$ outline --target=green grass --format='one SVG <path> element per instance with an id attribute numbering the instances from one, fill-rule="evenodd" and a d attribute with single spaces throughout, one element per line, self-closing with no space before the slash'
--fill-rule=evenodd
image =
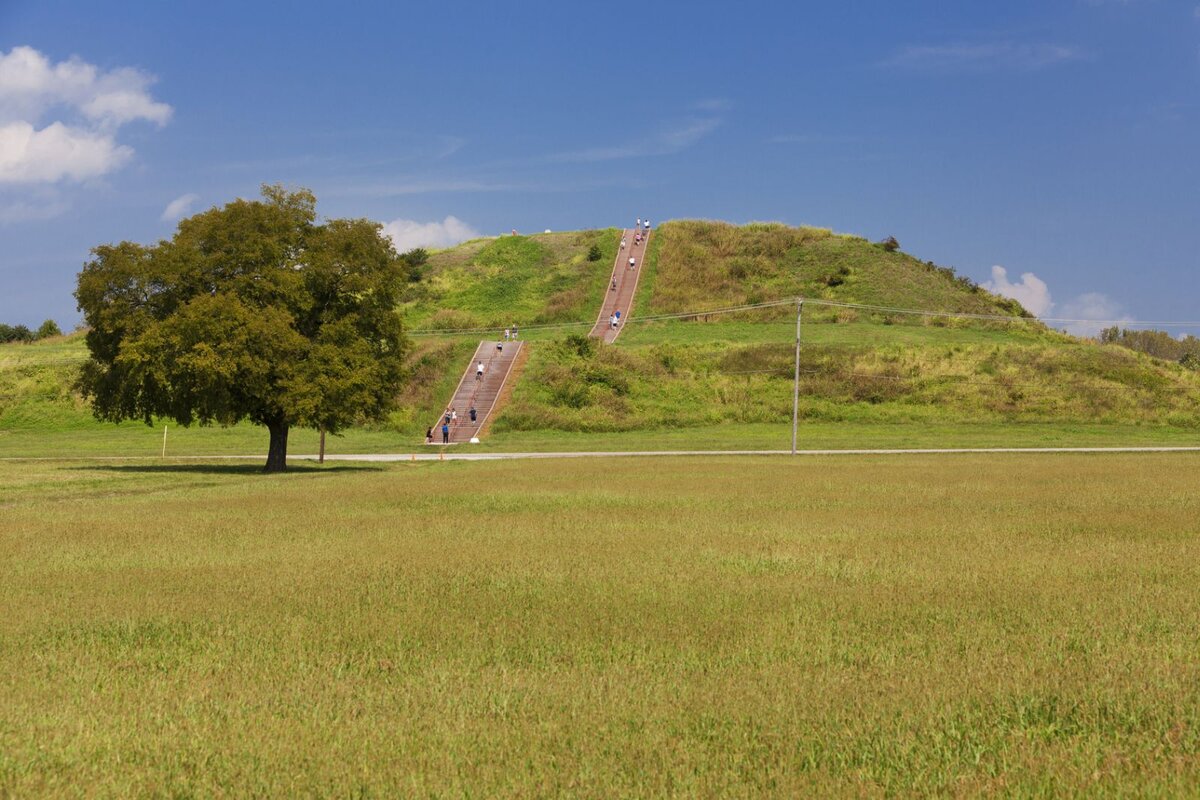
<path id="1" fill-rule="evenodd" d="M 1027 331 L 1008 342 L 1003 331 L 848 323 L 805 326 L 801 443 L 814 448 L 1194 444 L 1200 434 L 1195 411 L 1200 407 L 1200 375 L 1122 349 L 1055 340 Z M 741 323 L 664 323 L 643 329 L 632 324 L 618 345 L 584 358 L 563 351 L 561 330 L 528 331 L 533 346 L 526 376 L 480 450 L 777 449 L 790 445 L 792 325 Z M 161 452 L 162 427 L 132 422 L 115 425 L 94 421 L 88 407 L 70 391 L 73 370 L 86 354 L 80 338 L 46 344 L 0 346 L 0 456 L 155 456 Z M 351 429 L 326 441 L 328 453 L 410 452 L 421 447 L 424 429 L 438 416 L 477 340 L 469 337 L 420 337 L 412 361 L 414 377 L 387 423 Z M 169 424 L 167 453 L 178 456 L 264 453 L 267 432 L 255 426 L 184 428 Z M 317 437 L 314 431 L 294 430 L 289 444 L 292 453 L 316 453 Z"/>
<path id="2" fill-rule="evenodd" d="M 640 313 L 670 313 L 802 297 L 905 308 L 1007 315 L 1025 314 L 1018 304 L 991 294 L 947 270 L 900 252 L 889 253 L 859 237 L 834 234 L 827 230 L 770 223 L 736 226 L 720 222 L 685 220 L 666 223 L 658 228 L 653 286 L 646 289 L 649 303 L 639 303 Z M 858 312 L 842 311 L 843 317 L 858 317 Z M 885 315 L 868 315 L 882 320 Z"/>
<path id="3" fill-rule="evenodd" d="M 942 329 L 907 327 L 900 343 L 857 343 L 853 326 L 813 325 L 801 353 L 800 414 L 805 420 L 853 424 L 879 423 L 912 425 L 1023 423 L 1162 425 L 1200 432 L 1200 373 L 1118 348 L 1042 339 L 998 344 L 981 332 L 955 343 Z M 554 430 L 594 433 L 701 427 L 722 424 L 780 423 L 791 420 L 795 346 L 787 340 L 734 343 L 728 340 L 663 338 L 656 344 L 640 344 L 634 339 L 615 348 L 583 347 L 569 340 L 533 347 L 523 379 L 493 428 L 497 434 Z M 722 325 L 675 325 L 683 331 Z M 768 332 L 770 326 L 759 326 L 753 333 Z"/>
<path id="4" fill-rule="evenodd" d="M 841 324 L 822 323 L 802 325 L 802 341 L 804 345 L 843 345 L 859 347 L 936 346 L 967 344 L 989 344 L 1000 345 L 1057 342 L 1067 343 L 1067 337 L 1048 339 L 1046 334 L 1020 325 L 991 326 L 979 324 L 968 326 L 945 327 L 934 325 L 887 325 L 865 322 L 852 322 Z M 717 343 L 734 345 L 774 343 L 791 344 L 795 337 L 795 313 L 789 319 L 764 321 L 743 318 L 732 320 L 714 315 L 707 321 L 683 321 L 631 322 L 621 334 L 616 346 L 627 348 L 670 343 L 695 345 Z"/>
<path id="5" fill-rule="evenodd" d="M 425 279 L 410 286 L 401 307 L 407 324 L 411 329 L 491 327 L 500 330 L 515 322 L 521 326 L 595 319 L 616 255 L 620 232 L 613 229 L 527 236 L 506 236 L 491 240 L 481 240 L 433 254 L 424 269 Z M 598 261 L 587 261 L 587 254 L 594 244 L 602 254 Z"/>
<path id="6" fill-rule="evenodd" d="M 1082 457 L 715 458 L 403 465 L 386 468 L 307 469 L 265 479 L 251 466 L 0 463 L 0 796 L 781 796 L 1195 796 L 1200 790 L 1200 632 L 1197 455 Z"/>

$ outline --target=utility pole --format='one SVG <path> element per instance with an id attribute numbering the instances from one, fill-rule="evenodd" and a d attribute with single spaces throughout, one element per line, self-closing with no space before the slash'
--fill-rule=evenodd
<path id="1" fill-rule="evenodd" d="M 796 336 L 795 341 L 795 361 L 793 403 L 792 438 L 791 452 L 793 456 L 797 454 L 797 448 L 798 406 L 799 394 L 800 362 L 801 330 L 803 299 L 797 298 Z"/>

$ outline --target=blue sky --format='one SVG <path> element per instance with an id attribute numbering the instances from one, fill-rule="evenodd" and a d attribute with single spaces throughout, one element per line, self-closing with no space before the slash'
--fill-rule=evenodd
<path id="1" fill-rule="evenodd" d="M 364 216 L 385 222 L 401 243 L 441 244 L 476 233 L 572 229 L 691 217 L 815 224 L 877 239 L 894 234 L 906 251 L 1000 287 L 1047 316 L 1196 320 L 1200 259 L 1200 0 L 1009 0 L 1003 3 L 894 2 L 756 3 L 253 3 L 0 1 L 0 322 L 35 324 L 52 316 L 68 327 L 79 319 L 70 292 L 89 247 L 122 239 L 149 242 L 171 235 L 174 217 L 255 193 L 263 181 L 310 186 L 328 216 Z"/>

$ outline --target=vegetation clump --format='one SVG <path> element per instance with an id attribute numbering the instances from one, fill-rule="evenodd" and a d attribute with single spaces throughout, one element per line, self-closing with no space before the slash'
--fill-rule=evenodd
<path id="1" fill-rule="evenodd" d="M 1101 331 L 1099 338 L 1101 343 L 1116 345 L 1149 355 L 1156 358 L 1177 362 L 1190 369 L 1197 369 L 1200 365 L 1200 338 L 1190 335 L 1178 339 L 1167 332 L 1154 330 L 1136 330 L 1124 329 L 1119 326 L 1112 326 Z"/>
<path id="2" fill-rule="evenodd" d="M 0 343 L 29 343 L 62 335 L 62 331 L 53 319 L 46 319 L 37 329 L 33 330 L 22 324 L 12 325 L 0 323 Z"/>

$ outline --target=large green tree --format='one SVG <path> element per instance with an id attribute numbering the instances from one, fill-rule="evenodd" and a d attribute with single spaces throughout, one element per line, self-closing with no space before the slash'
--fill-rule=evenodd
<path id="1" fill-rule="evenodd" d="M 291 427 L 312 427 L 335 433 L 356 421 L 380 419 L 390 407 L 404 378 L 403 363 L 407 346 L 395 304 L 408 272 L 378 224 L 365 220 L 317 220 L 313 193 L 264 185 L 260 201 L 239 200 L 181 221 L 173 237 L 150 247 L 128 242 L 96 247 L 79 277 L 76 298 L 88 326 L 87 343 L 92 357 L 81 373 L 80 388 L 92 400 L 95 416 L 103 420 L 171 418 L 180 424 L 233 424 L 246 418 L 269 429 L 267 473 L 286 470 L 287 438 Z"/>

